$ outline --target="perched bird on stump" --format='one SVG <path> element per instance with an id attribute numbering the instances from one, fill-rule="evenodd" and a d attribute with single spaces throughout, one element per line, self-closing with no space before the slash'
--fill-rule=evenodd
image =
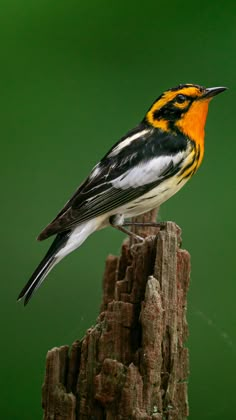
<path id="1" fill-rule="evenodd" d="M 39 241 L 46 239 L 52 235 L 56 236 L 47 253 L 18 297 L 19 300 L 24 297 L 24 305 L 28 302 L 32 295 L 39 287 L 52 268 L 63 258 L 78 247 L 95 231 L 110 226 L 132 235 L 125 227 L 131 224 L 124 219 L 139 215 L 159 206 L 182 188 L 198 169 L 202 161 L 204 153 L 204 129 L 210 100 L 215 96 L 224 91 L 226 87 L 205 88 L 201 86 L 192 84 L 185 84 L 165 91 L 152 105 L 139 125 L 131 130 L 115 144 L 93 169 L 88 177 L 79 187 L 56 217 L 38 236 Z"/>

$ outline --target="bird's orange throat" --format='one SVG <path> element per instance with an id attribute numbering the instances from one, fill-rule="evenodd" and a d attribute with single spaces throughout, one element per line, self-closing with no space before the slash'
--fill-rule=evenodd
<path id="1" fill-rule="evenodd" d="M 176 125 L 180 130 L 183 134 L 187 136 L 195 142 L 198 150 L 199 150 L 199 156 L 198 163 L 197 167 L 199 167 L 202 161 L 204 153 L 204 147 L 205 125 L 208 112 L 208 108 L 210 100 L 200 100 L 193 103 L 190 108 L 177 123 Z"/>
<path id="2" fill-rule="evenodd" d="M 190 108 L 176 124 L 176 125 L 184 135 L 188 136 L 188 137 L 196 142 L 200 147 L 204 147 L 204 142 L 205 126 L 208 110 L 209 103 L 209 99 L 207 100 L 200 100 L 193 103 Z"/>

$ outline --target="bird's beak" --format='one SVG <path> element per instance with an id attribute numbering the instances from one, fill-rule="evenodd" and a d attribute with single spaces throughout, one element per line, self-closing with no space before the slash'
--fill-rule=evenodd
<path id="1" fill-rule="evenodd" d="M 211 88 L 206 88 L 200 99 L 202 98 L 203 99 L 208 98 L 206 99 L 210 98 L 209 99 L 228 89 L 227 87 L 213 87 Z"/>

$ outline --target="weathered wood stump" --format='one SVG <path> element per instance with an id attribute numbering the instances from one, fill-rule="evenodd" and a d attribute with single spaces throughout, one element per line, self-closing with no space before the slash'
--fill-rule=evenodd
<path id="1" fill-rule="evenodd" d="M 131 245 L 127 239 L 123 244 L 120 257 L 107 256 L 103 287 L 103 299 L 96 325 L 90 328 L 83 339 L 73 343 L 71 349 L 67 346 L 51 349 L 47 355 L 45 381 L 43 387 L 43 398 L 44 420 L 63 420 L 92 419 L 96 420 L 153 419 L 184 420 L 188 415 L 187 381 L 189 368 L 188 349 L 184 346 L 188 333 L 186 318 L 186 297 L 189 284 L 190 270 L 190 257 L 187 251 L 180 249 L 181 239 L 180 227 L 171 222 L 161 224 L 160 230 L 156 229 L 156 236 L 148 236 L 143 243 Z"/>

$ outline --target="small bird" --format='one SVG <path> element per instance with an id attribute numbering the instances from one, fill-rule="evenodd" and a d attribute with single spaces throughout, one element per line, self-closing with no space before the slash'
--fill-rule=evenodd
<path id="1" fill-rule="evenodd" d="M 45 256 L 19 295 L 18 300 L 24 297 L 24 305 L 28 303 L 32 295 L 39 287 L 52 268 L 63 258 L 78 247 L 94 232 L 109 225 L 131 235 L 133 234 L 123 226 L 131 225 L 124 219 L 139 215 L 159 206 L 180 190 L 196 171 L 202 162 L 204 151 L 204 129 L 210 100 L 216 95 L 226 90 L 226 87 L 219 87 L 207 88 L 193 84 L 183 84 L 166 91 L 154 102 L 139 125 L 130 131 L 116 143 L 92 170 L 89 176 L 81 185 L 52 222 L 38 236 L 39 241 L 46 239 L 52 235 L 56 236 Z"/>

